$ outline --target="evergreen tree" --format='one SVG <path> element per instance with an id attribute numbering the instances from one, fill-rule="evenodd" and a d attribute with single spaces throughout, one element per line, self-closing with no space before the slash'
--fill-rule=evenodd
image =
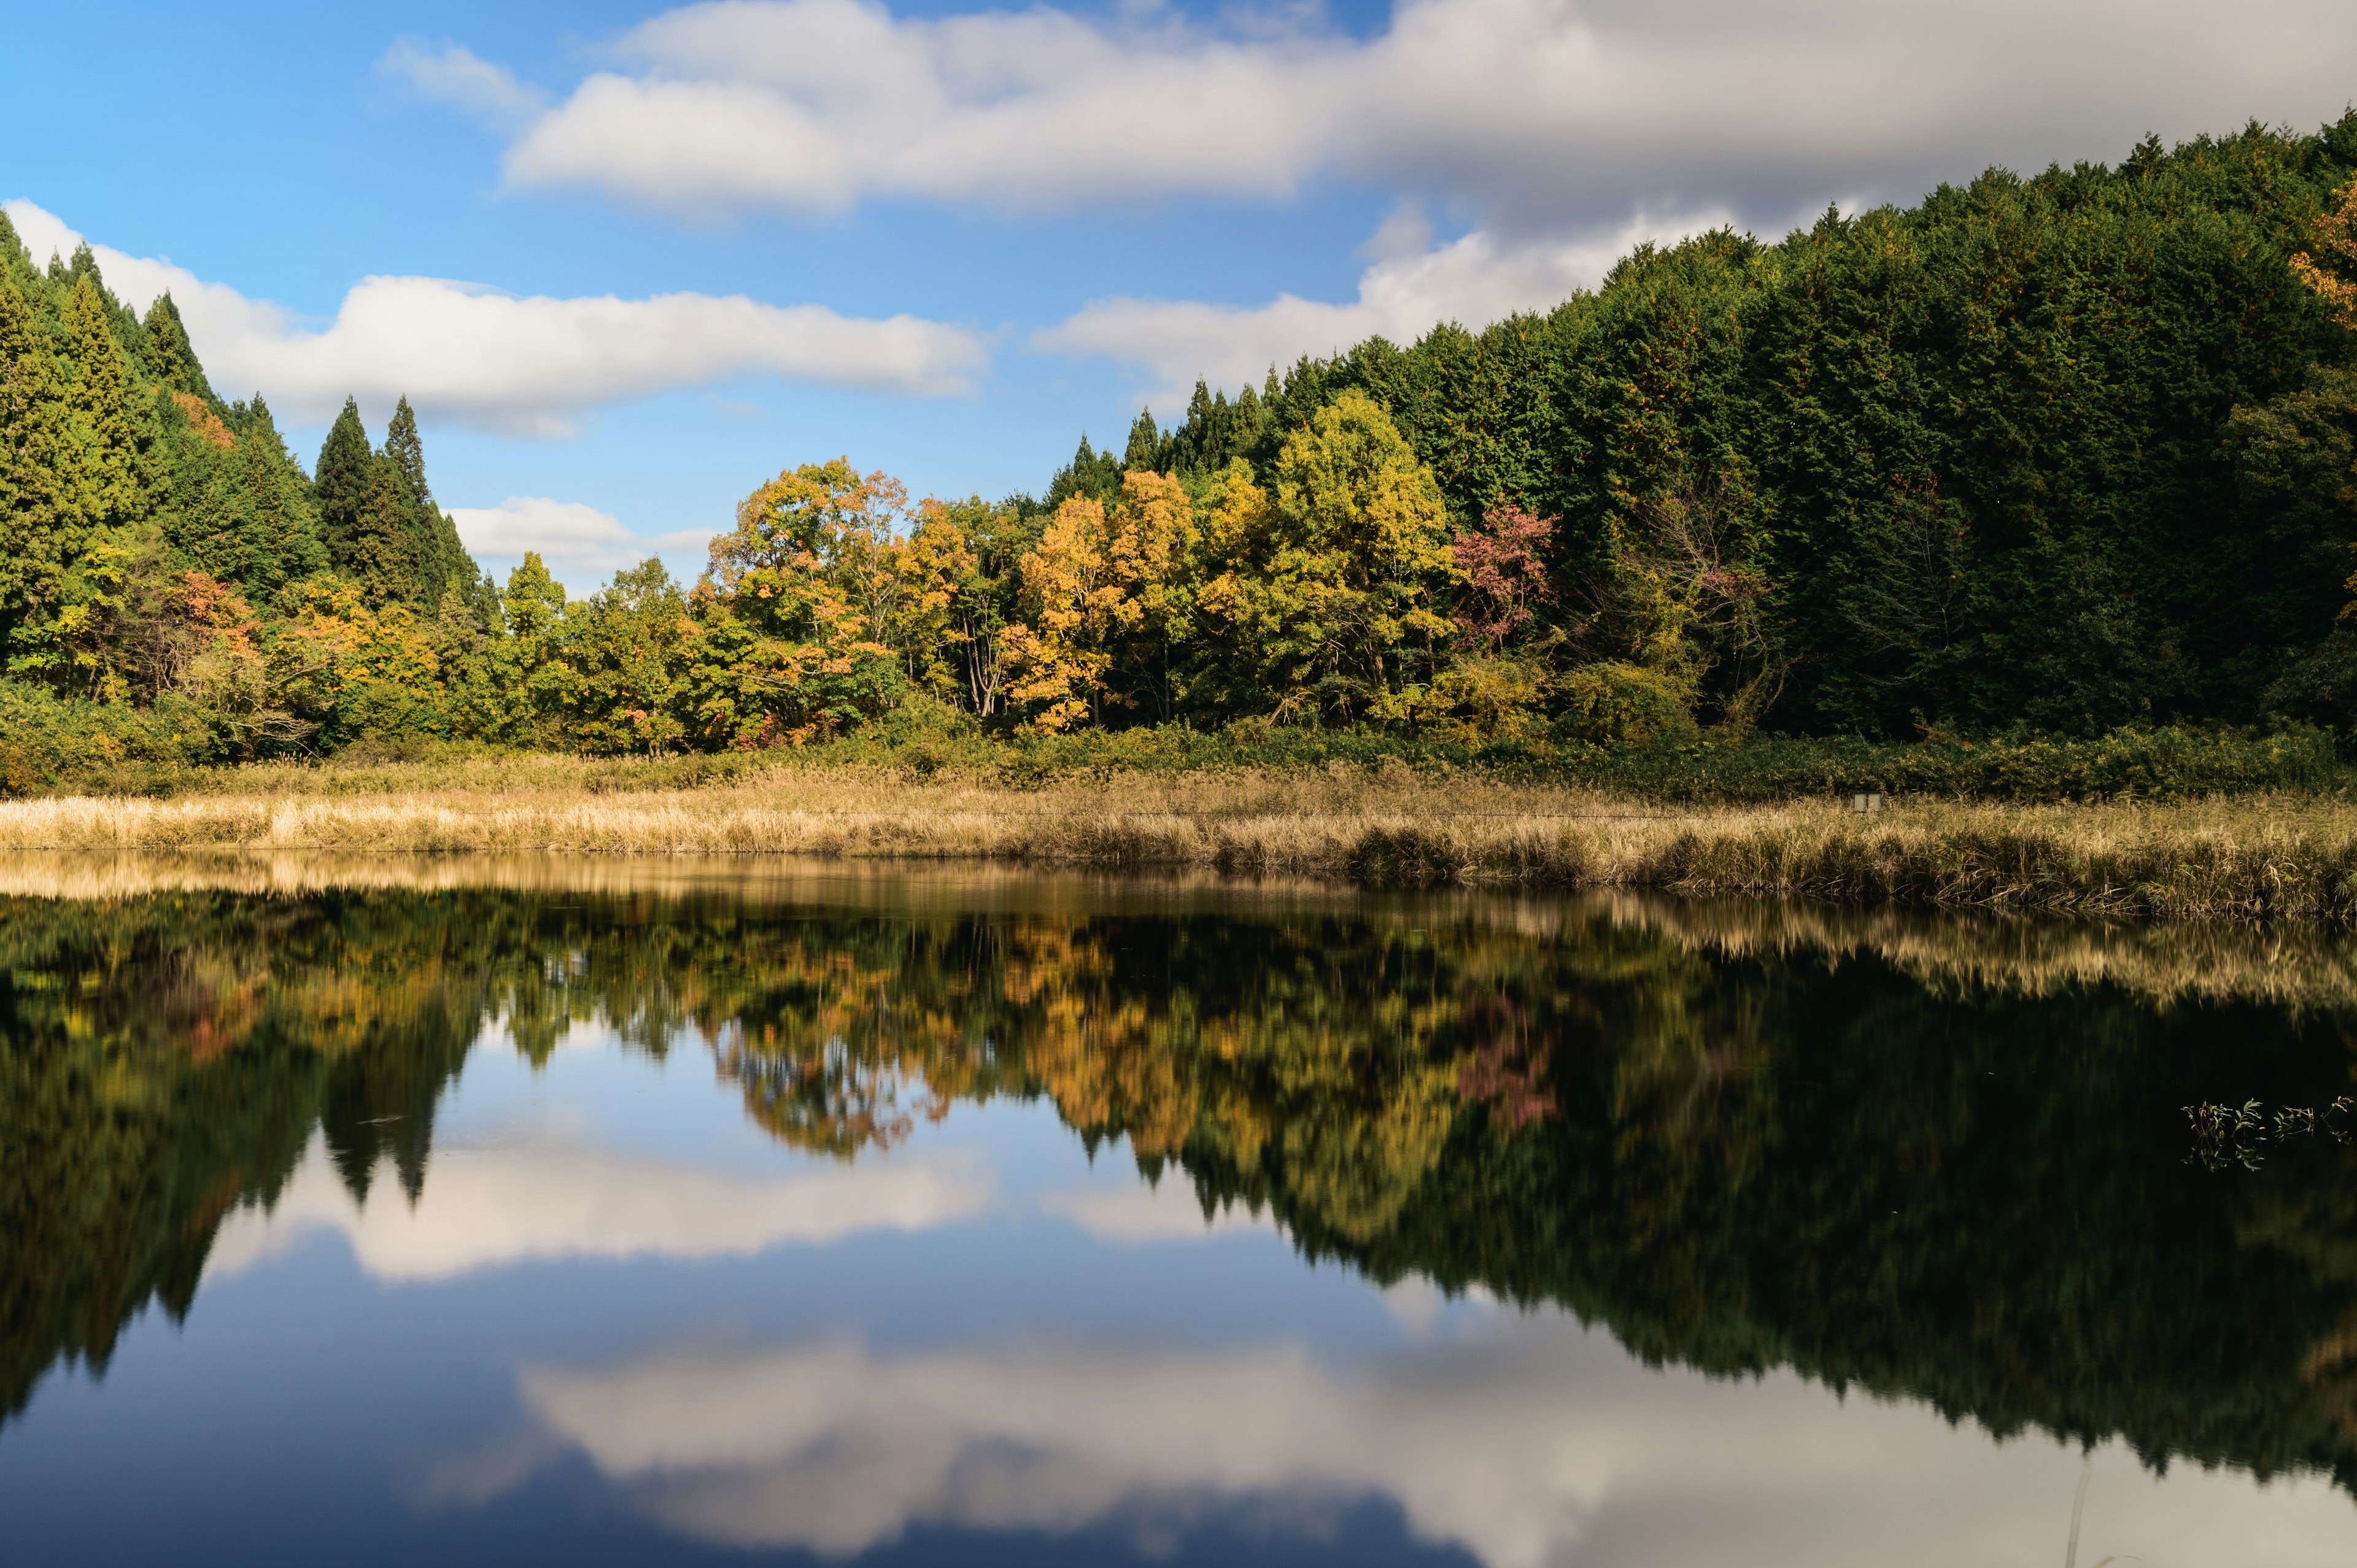
<path id="1" fill-rule="evenodd" d="M 365 600 L 374 608 L 392 603 L 418 604 L 425 596 L 414 533 L 415 510 L 396 461 L 378 454 L 370 459 L 365 488 L 354 521 L 348 567 L 360 585 Z"/>
<path id="2" fill-rule="evenodd" d="M 253 594 L 266 596 L 283 586 L 328 570 L 329 564 L 310 491 L 286 448 L 262 395 L 257 392 L 242 419 L 237 448 L 245 502 L 244 549 L 238 569 L 231 574 Z"/>
<path id="3" fill-rule="evenodd" d="M 1066 500 L 1077 496 L 1104 502 L 1118 492 L 1123 467 L 1111 452 L 1098 453 L 1084 433 L 1071 464 L 1052 477 L 1042 509 L 1050 514 Z"/>
<path id="4" fill-rule="evenodd" d="M 1168 465 L 1168 446 L 1149 409 L 1142 409 L 1131 429 L 1122 462 L 1122 472 L 1162 472 Z"/>
<path id="5" fill-rule="evenodd" d="M 353 564 L 361 513 L 367 501 L 371 479 L 372 452 L 354 399 L 348 397 L 322 445 L 313 478 L 322 538 L 333 566 L 349 570 Z"/>
<path id="6" fill-rule="evenodd" d="M 453 521 L 438 508 L 427 485 L 422 444 L 414 412 L 405 395 L 400 399 L 388 428 L 384 455 L 395 464 L 412 502 L 411 525 L 412 548 L 424 604 L 429 607 L 455 585 L 462 588 L 476 578 L 476 566 L 457 537 Z"/>
<path id="7" fill-rule="evenodd" d="M 36 594 L 42 576 L 39 567 L 49 541 L 73 521 L 77 447 L 70 441 L 62 378 L 39 321 L 12 278 L 0 274 L 0 620 L 13 627 Z"/>
<path id="8" fill-rule="evenodd" d="M 147 342 L 149 365 L 157 380 L 169 389 L 188 392 L 218 408 L 220 402 L 204 376 L 171 295 L 167 292 L 157 296 L 143 323 Z"/>
<path id="9" fill-rule="evenodd" d="M 393 462 L 414 503 L 421 509 L 430 509 L 435 505 L 425 478 L 422 444 L 413 409 L 405 395 L 401 397 L 389 424 L 383 448 L 384 455 Z"/>
<path id="10" fill-rule="evenodd" d="M 68 356 L 73 370 L 66 390 L 66 403 L 83 476 L 82 521 L 93 527 L 129 523 L 146 514 L 148 481 L 146 452 L 151 442 L 134 412 L 130 371 L 113 336 L 104 299 L 92 274 L 77 276 L 62 312 Z"/>

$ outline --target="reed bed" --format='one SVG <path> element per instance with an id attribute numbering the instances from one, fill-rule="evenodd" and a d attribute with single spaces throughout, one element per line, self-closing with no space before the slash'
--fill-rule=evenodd
<path id="1" fill-rule="evenodd" d="M 1866 815 L 1829 799 L 1762 806 L 1669 807 L 1597 792 L 1381 768 L 1299 773 L 1099 777 L 1026 789 L 859 771 L 774 773 L 691 790 L 590 790 L 527 770 L 470 785 L 350 796 L 286 793 L 147 799 L 71 797 L 0 802 L 0 850 L 320 852 L 351 854 L 771 855 L 997 862 L 1036 867 L 1182 870 L 1381 887 L 1658 889 L 1689 897 L 1720 896 L 2138 918 L 2344 921 L 2357 916 L 2357 804 L 2313 796 L 2248 796 L 2179 802 L 2031 806 L 1910 800 Z"/>

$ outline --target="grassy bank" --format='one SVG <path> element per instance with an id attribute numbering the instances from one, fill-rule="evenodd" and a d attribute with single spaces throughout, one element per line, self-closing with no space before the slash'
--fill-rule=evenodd
<path id="1" fill-rule="evenodd" d="M 2357 804 L 2309 793 L 2034 806 L 1913 799 L 1866 816 L 1827 798 L 1766 805 L 1672 805 L 1600 789 L 1397 766 L 1164 775 L 1131 772 L 1071 778 L 1025 789 L 873 768 L 771 768 L 689 789 L 640 788 L 560 758 L 429 775 L 430 765 L 386 765 L 369 789 L 266 789 L 154 799 L 70 797 L 0 802 L 0 850 L 141 851 L 294 850 L 389 854 L 500 853 L 969 859 L 1047 867 L 1168 869 L 1386 886 L 1456 885 L 1557 889 L 1608 888 L 2136 917 L 2346 920 L 2357 917 Z"/>

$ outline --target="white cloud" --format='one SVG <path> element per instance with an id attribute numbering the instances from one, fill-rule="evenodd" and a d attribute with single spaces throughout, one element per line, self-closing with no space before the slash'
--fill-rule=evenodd
<path id="1" fill-rule="evenodd" d="M 513 561 L 531 551 L 539 553 L 554 575 L 572 588 L 577 584 L 593 583 L 617 571 L 637 565 L 651 554 L 701 550 L 713 533 L 709 529 L 688 530 L 649 538 L 632 532 L 612 514 L 586 504 L 537 497 L 514 496 L 491 508 L 447 507 L 465 547 L 479 561 Z"/>
<path id="2" fill-rule="evenodd" d="M 585 504 L 535 497 L 510 497 L 496 508 L 447 508 L 468 553 L 480 557 L 511 558 L 534 551 L 550 559 L 604 563 L 641 545 L 640 540 L 611 514 Z M 616 564 L 628 566 L 643 558 L 643 552 Z"/>
<path id="3" fill-rule="evenodd" d="M 110 288 L 138 309 L 171 291 L 210 379 L 226 396 L 260 389 L 277 411 L 304 423 L 324 423 L 350 394 L 380 417 L 404 393 L 425 416 L 513 435 L 566 437 L 582 413 L 671 391 L 761 375 L 913 396 L 952 395 L 968 391 L 987 359 L 980 339 L 963 328 L 904 315 L 880 319 L 846 317 L 818 305 L 776 306 L 744 297 L 681 293 L 646 298 L 514 296 L 479 285 L 425 277 L 369 276 L 348 292 L 332 324 L 317 329 L 278 306 L 200 280 L 172 263 L 91 247 Z M 16 199 L 4 208 L 36 259 L 70 251 L 82 238 L 40 207 Z"/>
<path id="4" fill-rule="evenodd" d="M 1904 196 L 1998 160 L 2018 166 L 2119 155 L 2148 129 L 2175 137 L 2259 119 L 2313 124 L 2342 112 L 2357 52 L 2357 11 L 2340 0 L 2248 0 L 2226 25 L 2214 5 L 2184 0 L 1399 0 L 1384 31 L 1358 40 L 1318 24 L 1318 8 L 1264 9 L 1210 27 L 1150 8 L 1101 20 L 1048 7 L 907 19 L 862 0 L 722 0 L 662 13 L 619 39 L 615 60 L 522 127 L 505 155 L 512 187 L 588 186 L 647 205 L 696 212 L 765 206 L 823 213 L 883 197 L 1019 210 L 1193 196 L 1272 199 L 1329 175 L 1525 219 L 1617 221 L 1646 202 L 1782 213 L 1836 194 Z"/>
<path id="5" fill-rule="evenodd" d="M 520 1262 L 565 1259 L 698 1259 L 747 1255 L 788 1244 L 821 1244 L 877 1230 L 917 1230 L 961 1221 L 981 1212 L 991 1197 L 990 1173 L 963 1161 L 910 1160 L 820 1169 L 784 1179 L 755 1179 L 577 1145 L 541 1130 L 537 1135 L 491 1147 L 436 1149 L 431 1179 L 414 1204 L 386 1182 L 365 1207 L 356 1202 L 317 1141 L 272 1209 L 241 1208 L 224 1220 L 207 1260 L 207 1279 L 232 1276 L 322 1230 L 342 1233 L 365 1273 L 381 1281 L 430 1282 Z"/>
<path id="6" fill-rule="evenodd" d="M 1999 1444 L 1923 1406 L 1840 1395 L 1786 1372 L 1736 1382 L 1645 1369 L 1609 1339 L 1555 1316 L 1499 1315 L 1463 1336 L 1333 1363 L 1292 1344 L 1157 1348 L 1053 1345 L 882 1352 L 840 1339 L 771 1349 L 673 1351 L 610 1369 L 525 1369 L 519 1391 L 542 1432 L 442 1467 L 435 1487 L 449 1500 L 484 1500 L 573 1447 L 640 1509 L 693 1538 L 850 1556 L 924 1524 L 978 1530 L 1066 1531 L 1125 1520 L 1169 1528 L 1224 1507 L 1292 1503 L 1296 1519 L 1372 1496 L 1394 1504 L 1417 1540 L 1460 1549 L 1491 1568 L 1741 1563 L 1770 1568 L 1940 1568 L 2037 1561 L 2057 1551 L 2083 1466 L 2077 1450 L 2038 1435 Z M 2321 1475 L 2255 1483 L 2246 1475 L 2180 1466 L 2156 1477 L 2116 1442 L 2095 1453 L 2081 1542 L 2082 1561 L 2132 1554 L 2146 1562 L 2283 1567 L 2346 1563 L 2357 1550 L 2357 1509 Z"/>
<path id="7" fill-rule="evenodd" d="M 1146 402 L 1169 414 L 1183 407 L 1198 375 L 1225 390 L 1258 383 L 1271 364 L 1282 368 L 1301 355 L 1325 356 L 1377 334 L 1405 346 L 1448 320 L 1475 329 L 1518 311 L 1549 309 L 1579 289 L 1594 287 L 1616 262 L 1644 240 L 1667 242 L 1732 220 L 1726 213 L 1706 213 L 1678 220 L 1641 220 L 1603 236 L 1510 240 L 1482 230 L 1435 248 L 1414 213 L 1388 220 L 1367 248 L 1376 258 L 1361 275 L 1357 301 L 1344 305 L 1310 301 L 1286 293 L 1258 307 L 1117 297 L 1092 302 L 1059 325 L 1033 334 L 1032 346 L 1044 351 L 1107 357 L 1138 367 L 1152 380 Z"/>
<path id="8" fill-rule="evenodd" d="M 494 124 L 515 124 L 528 120 L 545 107 L 545 97 L 535 89 L 520 83 L 509 69 L 483 60 L 466 48 L 448 44 L 436 49 L 415 40 L 405 39 L 396 42 L 378 62 L 379 72 L 401 81 L 421 97 L 452 105 Z"/>

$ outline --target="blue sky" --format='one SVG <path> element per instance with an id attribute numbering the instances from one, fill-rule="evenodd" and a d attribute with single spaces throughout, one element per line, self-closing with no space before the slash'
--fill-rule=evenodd
<path id="1" fill-rule="evenodd" d="M 1 195 L 27 237 L 87 236 L 128 296 L 170 285 L 225 396 L 263 390 L 307 457 L 347 390 L 377 427 L 403 391 L 421 408 L 434 487 L 491 567 L 534 542 L 577 589 L 652 546 L 689 572 L 737 498 L 783 466 L 838 455 L 900 475 L 917 495 L 1038 489 L 1083 431 L 1116 445 L 1143 399 L 1163 413 L 1199 372 L 1232 387 L 1275 359 L 1553 304 L 1634 242 L 1731 220 L 1771 234 L 1832 202 L 1900 200 L 1986 166 L 2116 157 L 2140 135 L 2330 119 L 2357 90 L 2357 9 L 2324 0 L 2257 0 L 2234 11 L 2168 0 L 1939 5 L 1853 0 L 1418 0 L 1403 5 L 1009 9 L 792 0 L 674 7 L 640 4 L 46 7 L 12 17 L 0 68 Z"/>

